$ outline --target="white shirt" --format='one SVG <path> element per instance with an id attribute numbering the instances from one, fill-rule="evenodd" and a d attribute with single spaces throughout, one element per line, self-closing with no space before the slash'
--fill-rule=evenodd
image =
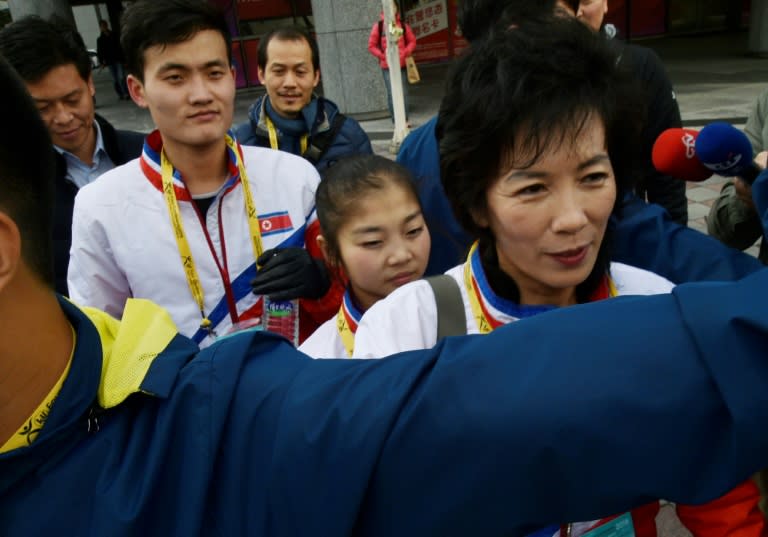
<path id="1" fill-rule="evenodd" d="M 92 159 L 93 165 L 86 164 L 73 154 L 56 145 L 53 146 L 56 151 L 64 157 L 67 167 L 66 179 L 72 182 L 78 189 L 90 183 L 103 174 L 115 167 L 105 148 L 99 123 L 95 121 L 93 123 L 96 134 L 96 143 Z"/>
<path id="2" fill-rule="evenodd" d="M 437 343 L 437 308 L 431 286 L 423 279 L 402 286 L 372 306 L 363 316 L 358 327 L 355 339 L 354 358 L 380 358 L 403 351 L 430 348 Z M 653 273 L 619 263 L 611 263 L 610 274 L 619 295 L 650 295 L 670 292 L 675 284 Z M 479 286 L 485 306 L 493 317 L 504 324 L 520 319 L 516 313 L 510 313 L 510 302 L 495 295 L 486 282 L 481 282 Z M 464 305 L 467 324 L 467 334 L 479 334 L 480 330 L 474 316 L 468 294 L 464 284 L 464 263 L 445 272 L 458 283 Z"/>
<path id="3" fill-rule="evenodd" d="M 308 337 L 297 349 L 314 358 L 342 358 L 347 357 L 347 353 L 338 330 L 336 316 L 335 316 L 324 323 Z"/>

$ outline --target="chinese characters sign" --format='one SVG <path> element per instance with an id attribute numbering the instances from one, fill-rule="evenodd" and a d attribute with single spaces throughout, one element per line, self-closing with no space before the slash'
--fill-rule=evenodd
<path id="1" fill-rule="evenodd" d="M 445 0 L 436 0 L 419 6 L 407 12 L 406 17 L 406 21 L 411 27 L 417 39 L 422 39 L 427 36 L 437 33 L 448 28 L 448 18 Z"/>

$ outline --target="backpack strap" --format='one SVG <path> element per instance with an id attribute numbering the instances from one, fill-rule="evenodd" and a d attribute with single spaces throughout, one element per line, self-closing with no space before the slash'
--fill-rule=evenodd
<path id="1" fill-rule="evenodd" d="M 448 336 L 464 335 L 467 333 L 465 309 L 458 284 L 451 276 L 444 274 L 432 276 L 425 279 L 431 287 L 434 294 L 437 308 L 437 342 Z"/>
<path id="2" fill-rule="evenodd" d="M 312 137 L 310 144 L 303 156 L 307 160 L 314 165 L 318 163 L 330 147 L 341 129 L 347 117 L 340 112 L 337 112 L 328 130 L 317 134 Z"/>

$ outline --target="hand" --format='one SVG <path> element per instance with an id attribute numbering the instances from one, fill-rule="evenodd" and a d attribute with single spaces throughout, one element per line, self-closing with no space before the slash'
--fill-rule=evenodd
<path id="1" fill-rule="evenodd" d="M 394 21 L 391 21 L 389 27 L 389 32 L 392 37 L 397 40 L 402 36 L 404 32 L 403 28 L 396 25 Z"/>
<path id="2" fill-rule="evenodd" d="M 322 260 L 312 258 L 304 248 L 295 247 L 268 249 L 257 260 L 258 271 L 257 275 L 250 283 L 255 294 L 268 295 L 271 300 L 290 300 L 298 298 L 318 299 L 327 293 L 330 286 L 330 280 L 327 269 Z"/>
<path id="3" fill-rule="evenodd" d="M 768 165 L 768 151 L 762 151 L 755 156 L 754 161 L 761 169 L 765 169 Z"/>
<path id="4" fill-rule="evenodd" d="M 752 210 L 755 210 L 755 206 L 752 197 L 752 190 L 751 186 L 739 178 L 737 176 L 734 180 L 734 188 L 736 197 L 745 205 Z"/>

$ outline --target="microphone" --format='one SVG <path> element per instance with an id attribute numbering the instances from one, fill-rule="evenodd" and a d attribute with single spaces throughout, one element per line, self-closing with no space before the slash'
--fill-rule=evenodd
<path id="1" fill-rule="evenodd" d="M 747 183 L 751 185 L 761 170 L 753 161 L 753 153 L 751 144 L 745 134 L 740 130 L 725 122 L 715 122 L 703 127 L 695 143 L 695 151 L 703 165 L 719 175 L 730 177 L 737 176 Z"/>
<path id="2" fill-rule="evenodd" d="M 661 133 L 655 142 L 652 151 L 652 161 L 656 170 L 664 174 L 687 181 L 699 182 L 707 179 L 713 175 L 712 171 L 703 165 L 697 156 L 695 145 L 699 133 L 693 129 L 675 128 L 670 128 Z"/>

